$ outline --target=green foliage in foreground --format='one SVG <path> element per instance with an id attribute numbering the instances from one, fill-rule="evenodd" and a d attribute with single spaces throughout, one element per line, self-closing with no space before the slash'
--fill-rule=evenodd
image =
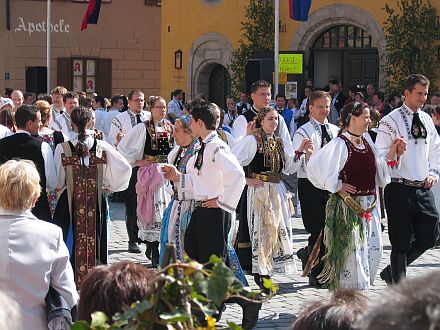
<path id="1" fill-rule="evenodd" d="M 101 330 L 108 329 L 112 330 L 121 329 L 139 330 L 150 329 L 215 329 L 215 315 L 224 301 L 230 298 L 241 297 L 248 300 L 263 302 L 271 298 L 278 288 L 269 280 L 264 281 L 264 286 L 270 290 L 271 294 L 266 296 L 259 291 L 253 292 L 244 289 L 242 283 L 236 279 L 231 269 L 225 265 L 221 259 L 215 256 L 211 256 L 209 263 L 204 265 L 191 261 L 183 263 L 173 262 L 159 271 L 150 287 L 150 294 L 142 301 L 134 304 L 125 313 L 117 313 L 112 320 L 108 319 L 104 313 L 98 311 L 92 314 L 92 320 L 91 325 L 84 321 L 75 322 L 71 330 Z M 231 322 L 227 322 L 230 329 L 241 329 L 241 327 Z M 199 319 L 207 320 L 202 325 Z"/>

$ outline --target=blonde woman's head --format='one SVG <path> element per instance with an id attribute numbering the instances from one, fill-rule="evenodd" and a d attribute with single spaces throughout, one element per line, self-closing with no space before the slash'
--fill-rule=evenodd
<path id="1" fill-rule="evenodd" d="M 40 176 L 33 162 L 26 160 L 10 160 L 0 166 L 0 208 L 7 210 L 22 211 L 31 209 L 40 195 Z"/>

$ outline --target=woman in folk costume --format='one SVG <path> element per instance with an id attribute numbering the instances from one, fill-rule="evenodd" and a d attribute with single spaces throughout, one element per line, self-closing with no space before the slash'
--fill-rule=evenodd
<path id="1" fill-rule="evenodd" d="M 106 142 L 97 140 L 93 130 L 88 130 L 92 116 L 92 110 L 81 106 L 74 109 L 71 114 L 72 127 L 74 131 L 70 141 L 59 144 L 56 148 L 54 158 L 58 176 L 58 182 L 57 186 L 62 192 L 55 211 L 54 221 L 62 227 L 64 238 L 71 253 L 71 260 L 75 273 L 76 283 L 79 285 L 87 274 L 97 263 L 107 264 L 107 243 L 106 204 L 103 198 L 104 192 L 120 191 L 127 188 L 130 176 L 130 166 L 120 153 Z"/>
<path id="2" fill-rule="evenodd" d="M 137 194 L 137 206 L 138 224 L 139 230 L 138 234 L 139 240 L 147 244 L 146 255 L 152 262 L 152 265 L 155 269 L 159 264 L 159 245 L 162 219 L 166 208 L 171 200 L 171 193 L 165 188 L 169 181 L 165 181 L 161 173 L 161 165 L 168 162 L 168 155 L 173 148 L 174 144 L 173 133 L 173 126 L 165 119 L 167 112 L 166 102 L 161 96 L 157 96 L 151 99 L 151 119 L 138 124 L 128 132 L 118 145 L 118 149 L 131 165 L 140 167 L 137 176 L 136 190 Z"/>
<path id="3" fill-rule="evenodd" d="M 278 126 L 278 114 L 276 110 L 270 107 L 265 107 L 257 113 L 256 124 L 261 127 L 252 135 L 247 136 L 233 147 L 233 152 L 244 169 L 248 186 L 247 197 L 247 214 L 239 216 L 246 216 L 248 222 L 250 235 L 252 264 L 251 269 L 257 284 L 264 290 L 261 277 L 268 277 L 276 272 L 282 272 L 289 275 L 295 271 L 295 265 L 293 255 L 291 231 L 291 218 L 294 212 L 285 187 L 281 180 L 281 172 L 287 164 L 288 157 L 285 153 L 282 140 L 273 134 Z M 249 261 L 243 261 L 245 265 L 249 265 Z"/>
<path id="4" fill-rule="evenodd" d="M 52 121 L 52 109 L 50 104 L 46 101 L 42 100 L 38 100 L 33 104 L 40 109 L 41 117 L 41 125 L 39 129 L 38 136 L 40 140 L 49 144 L 54 154 L 57 145 L 63 142 L 68 140 L 68 137 L 63 135 L 63 133 L 59 131 L 55 131 L 49 128 Z M 48 191 L 47 193 L 49 204 L 50 209 L 52 218 L 57 204 L 58 196 L 56 190 L 52 191 Z"/>
<path id="5" fill-rule="evenodd" d="M 386 158 L 379 157 L 375 146 L 367 132 L 370 122 L 370 112 L 368 104 L 356 102 L 344 106 L 341 113 L 342 135 L 332 140 L 309 160 L 307 167 L 310 180 L 316 187 L 333 192 L 327 204 L 324 234 L 324 241 L 326 252 L 322 260 L 324 269 L 319 276 L 320 281 L 327 284 L 330 290 L 341 288 L 361 290 L 369 289 L 375 278 L 383 250 L 381 235 L 380 217 L 377 205 L 377 186 L 384 187 L 390 180 L 390 167 L 398 165 L 396 161 L 391 161 L 402 154 L 402 139 L 396 138 Z"/>
<path id="6" fill-rule="evenodd" d="M 183 260 L 184 250 L 184 235 L 194 209 L 194 200 L 179 200 L 176 187 L 171 183 L 173 190 L 173 196 L 164 214 L 162 221 L 162 228 L 160 240 L 161 247 L 160 252 L 160 260 L 162 265 L 165 251 L 165 244 L 170 243 L 175 244 L 176 255 L 178 260 Z M 176 143 L 176 145 L 168 155 L 168 163 L 174 165 L 182 173 L 186 173 L 186 166 L 188 161 L 198 150 L 200 146 L 197 138 L 193 138 L 190 127 L 190 117 L 186 115 L 175 120 L 173 135 Z"/>

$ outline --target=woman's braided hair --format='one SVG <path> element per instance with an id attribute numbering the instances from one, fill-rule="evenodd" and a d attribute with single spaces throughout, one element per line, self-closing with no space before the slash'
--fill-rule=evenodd
<path id="1" fill-rule="evenodd" d="M 89 150 L 85 142 L 86 136 L 86 129 L 87 125 L 92 118 L 93 114 L 92 115 L 92 110 L 86 107 L 80 106 L 75 108 L 74 108 L 71 114 L 71 118 L 72 122 L 76 127 L 78 135 L 78 143 L 76 147 L 76 155 L 83 158 L 89 155 Z"/>

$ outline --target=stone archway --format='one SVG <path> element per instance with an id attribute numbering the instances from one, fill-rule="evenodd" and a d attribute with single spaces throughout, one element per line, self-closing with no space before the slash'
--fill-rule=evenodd
<path id="1" fill-rule="evenodd" d="M 217 65 L 221 65 L 226 69 L 231 62 L 233 47 L 230 41 L 223 35 L 216 33 L 206 33 L 198 38 L 193 44 L 190 50 L 187 76 L 189 76 L 187 90 L 188 96 L 191 98 L 200 93 L 209 96 L 209 79 L 213 70 L 214 70 Z M 232 72 L 228 70 L 229 74 L 231 78 Z"/>
<path id="2" fill-rule="evenodd" d="M 360 27 L 369 32 L 372 37 L 376 42 L 380 61 L 384 58 L 386 51 L 386 45 L 385 36 L 381 27 L 374 16 L 368 12 L 358 7 L 346 4 L 334 4 L 318 9 L 311 14 L 308 21 L 301 24 L 296 31 L 291 44 L 291 50 L 305 51 L 305 63 L 309 62 L 310 49 L 318 36 L 324 31 L 330 27 L 342 24 L 348 24 Z M 384 77 L 383 72 L 379 69 L 379 82 L 384 82 Z"/>

